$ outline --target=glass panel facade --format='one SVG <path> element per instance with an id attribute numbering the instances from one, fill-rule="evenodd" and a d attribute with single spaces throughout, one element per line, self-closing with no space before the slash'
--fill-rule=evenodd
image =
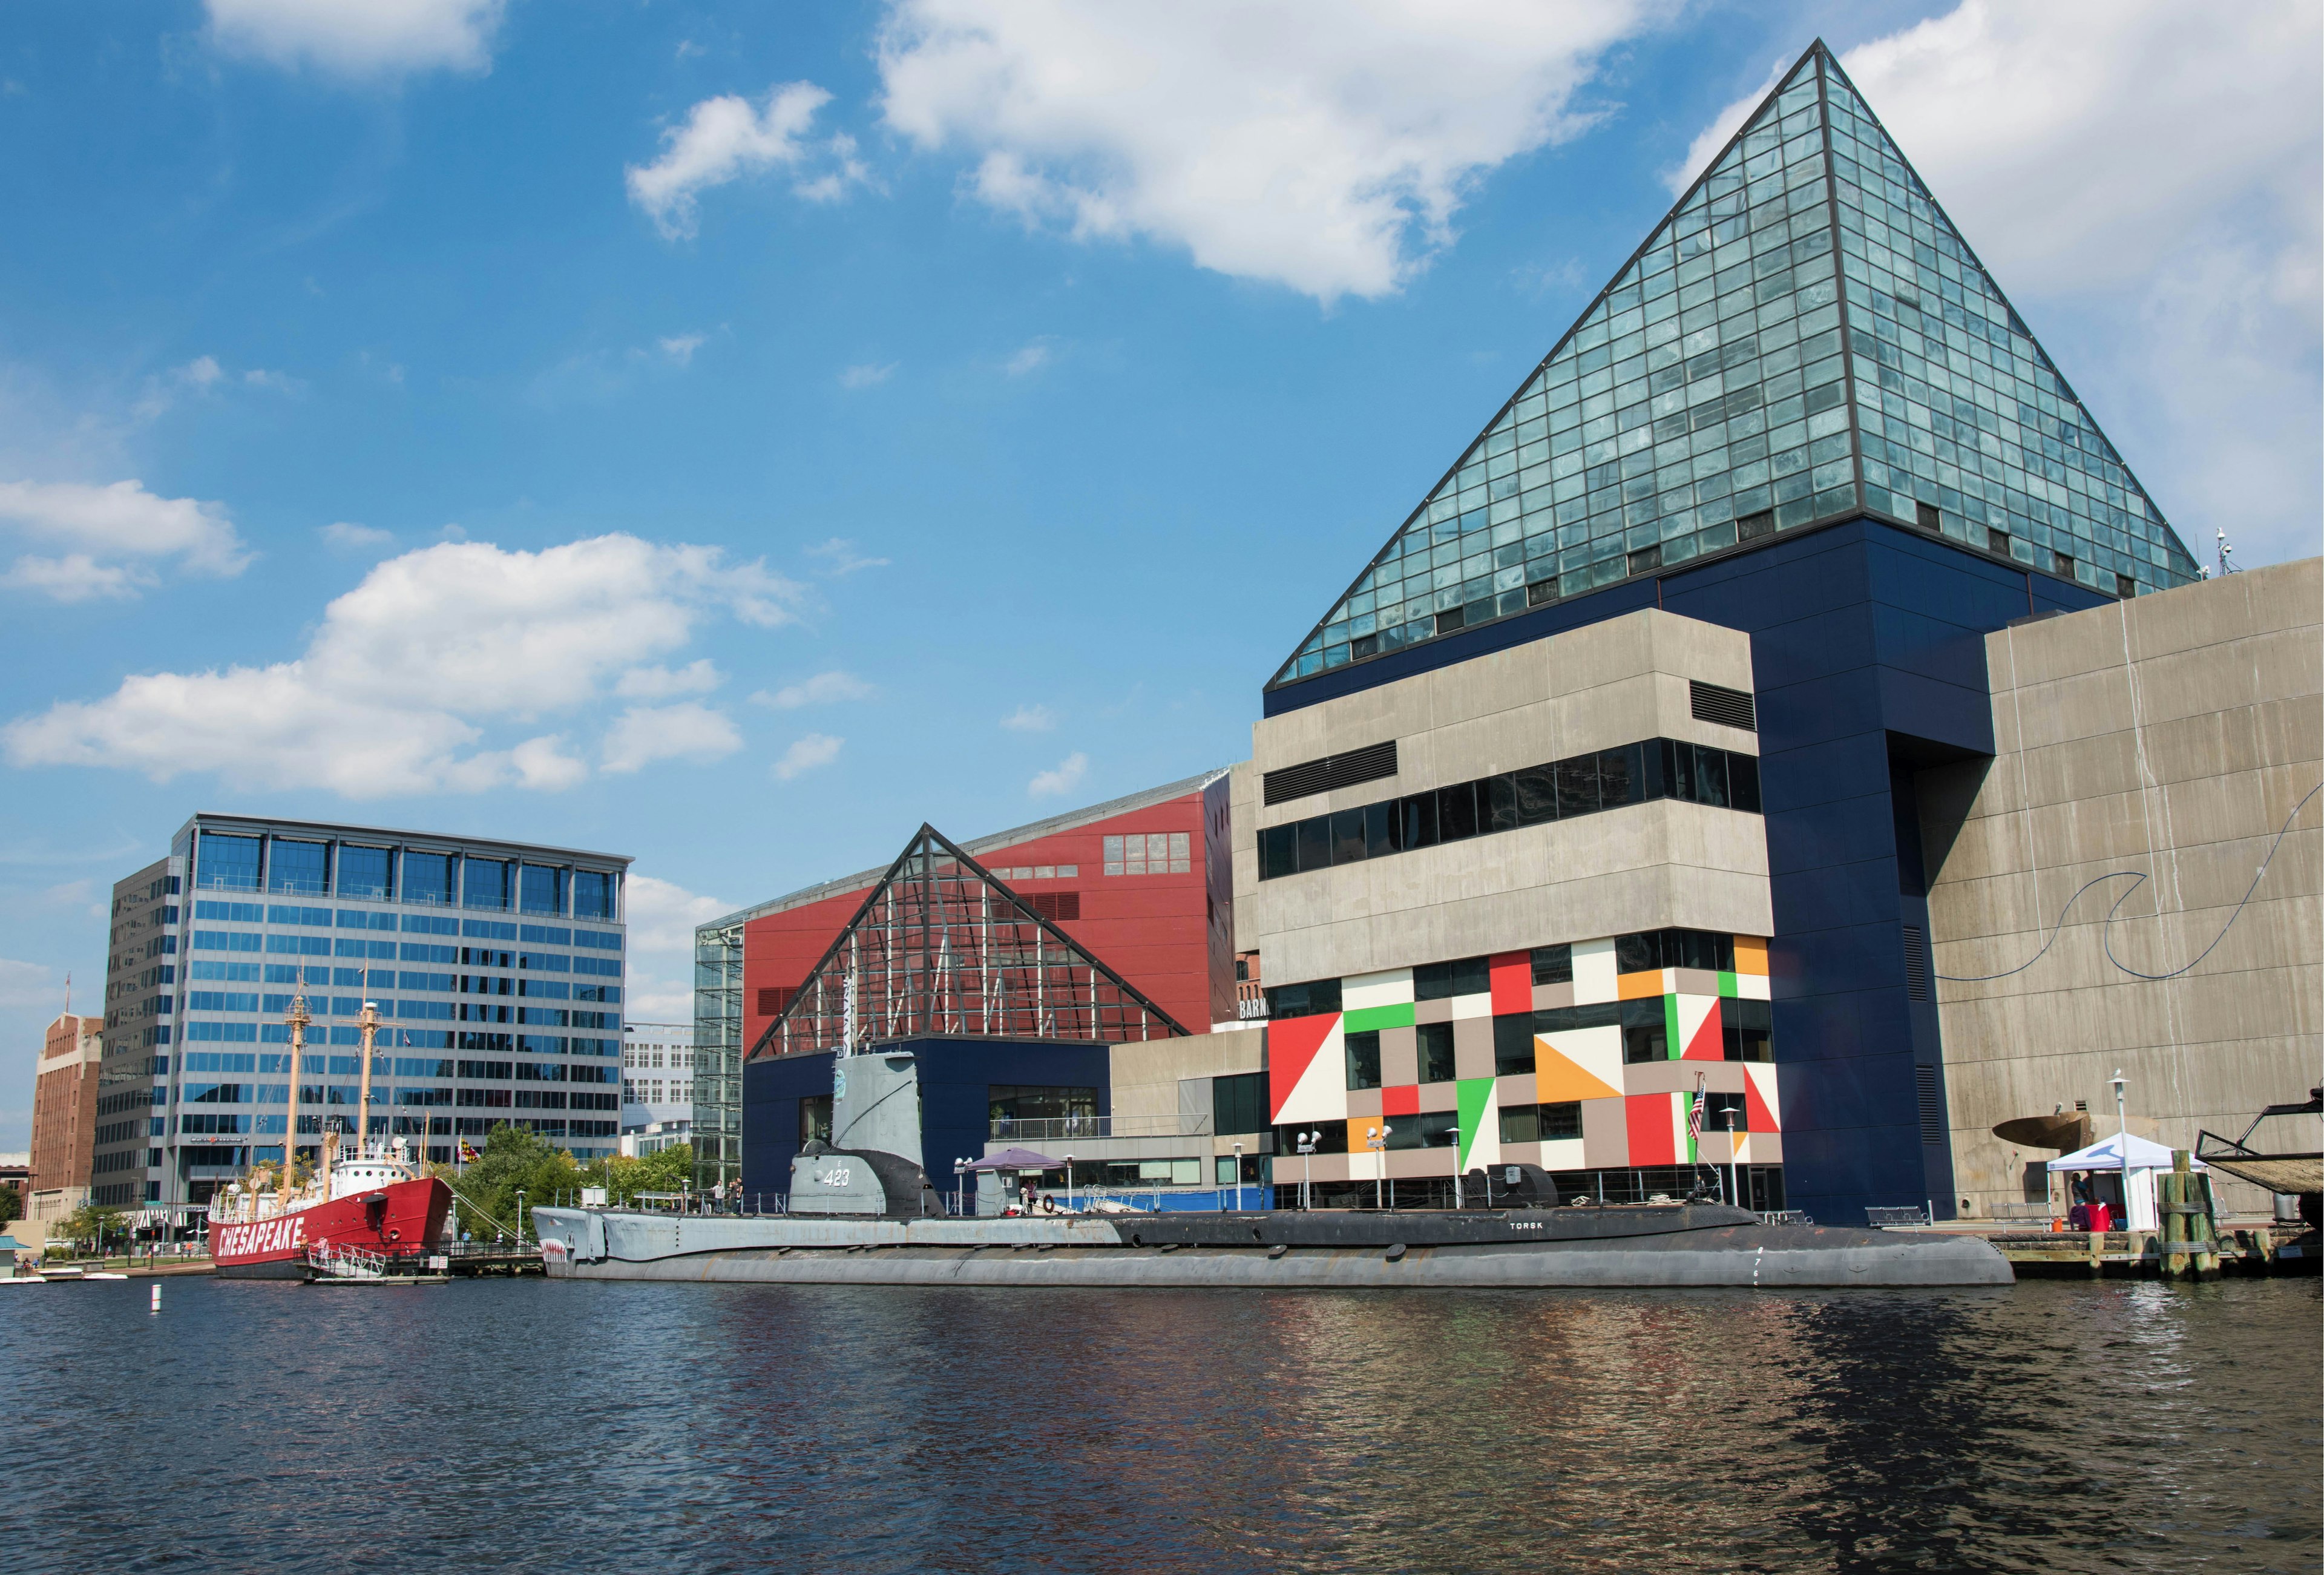
<path id="1" fill-rule="evenodd" d="M 573 875 L 573 917 L 613 921 L 616 916 L 617 876 L 610 871 L 576 870 Z"/>
<path id="2" fill-rule="evenodd" d="M 1818 47 L 1796 67 L 1283 668 L 1272 684 L 1294 681 L 1793 529 L 1869 511 L 2116 594 L 2164 587 L 2197 577 L 2192 560 L 1859 99 Z"/>
<path id="3" fill-rule="evenodd" d="M 407 851 L 402 856 L 405 879 L 403 898 L 406 902 L 449 906 L 452 900 L 453 855 Z"/>
<path id="4" fill-rule="evenodd" d="M 387 899 L 392 893 L 392 851 L 388 849 L 342 844 L 339 852 L 338 895 L 353 898 Z"/>
<path id="5" fill-rule="evenodd" d="M 204 832 L 198 839 L 198 856 L 194 883 L 198 889 L 255 891 L 259 889 L 260 838 Z"/>
<path id="6" fill-rule="evenodd" d="M 510 906 L 510 864 L 503 861 L 471 858 L 463 859 L 462 905 L 469 908 L 504 909 Z"/>
<path id="7" fill-rule="evenodd" d="M 275 892 L 321 896 L 328 892 L 328 843 L 274 839 L 272 844 L 267 868 L 267 889 Z"/>
<path id="8" fill-rule="evenodd" d="M 527 864 L 521 870 L 521 904 L 522 912 L 558 916 L 563 913 L 567 872 L 560 869 Z"/>
<path id="9" fill-rule="evenodd" d="M 2139 594 L 2191 581 L 2200 572 L 2185 548 L 1842 74 L 1832 69 L 1826 80 L 1836 203 L 1848 296 L 1850 364 L 1868 508 L 1910 524 L 1923 507 L 1934 507 L 1944 535 L 2115 594 L 2126 576 Z"/>

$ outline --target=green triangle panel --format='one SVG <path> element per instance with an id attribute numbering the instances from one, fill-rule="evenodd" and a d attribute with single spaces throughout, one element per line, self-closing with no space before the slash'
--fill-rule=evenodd
<path id="1" fill-rule="evenodd" d="M 2116 594 L 2181 584 L 2197 575 L 2190 557 L 1819 43 L 1792 70 L 1272 680 L 1291 682 L 1778 532 L 1865 511 L 1943 532 L 1959 542 Z"/>

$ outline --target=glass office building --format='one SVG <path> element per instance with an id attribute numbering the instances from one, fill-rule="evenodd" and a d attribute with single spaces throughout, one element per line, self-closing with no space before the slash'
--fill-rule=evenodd
<path id="1" fill-rule="evenodd" d="M 104 1202 L 167 1208 L 195 1204 L 253 1162 L 281 1159 L 289 1134 L 289 1009 L 301 994 L 313 1018 L 300 1070 L 300 1148 L 311 1152 L 327 1127 L 354 1133 L 362 1073 L 356 1017 L 368 1000 L 383 1018 L 373 1057 L 370 1135 L 404 1138 L 428 1160 L 453 1161 L 461 1139 L 477 1145 L 502 1121 L 530 1129 L 586 1160 L 614 1153 L 618 1140 L 625 941 L 622 906 L 626 856 L 348 825 L 197 815 L 176 834 L 165 865 L 131 877 L 140 926 L 130 958 L 115 944 L 121 998 L 108 1002 L 106 1095 L 138 1104 L 135 1135 L 111 1133 L 143 1163 L 116 1162 Z"/>

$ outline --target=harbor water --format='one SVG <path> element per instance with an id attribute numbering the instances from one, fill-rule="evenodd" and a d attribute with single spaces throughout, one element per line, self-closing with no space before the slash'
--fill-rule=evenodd
<path id="1" fill-rule="evenodd" d="M 0 1570 L 2314 1570 L 2319 1542 L 2319 1283 L 2052 1284 L 1960 1292 L 1433 1293 L 1036 1292 L 489 1281 L 385 1290 L 172 1279 L 154 1313 L 143 1282 L 24 1286 L 6 1292 L 14 1359 L 0 1368 Z"/>

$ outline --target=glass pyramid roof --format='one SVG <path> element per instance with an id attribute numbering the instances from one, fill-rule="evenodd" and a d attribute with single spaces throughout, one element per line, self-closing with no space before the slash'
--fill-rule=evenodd
<path id="1" fill-rule="evenodd" d="M 1111 1043 L 1185 1036 L 1189 1031 L 941 834 L 923 824 L 800 986 L 753 1044 L 745 1059 L 834 1050 L 874 1041 L 923 1036 L 1054 1039 Z"/>
<path id="2" fill-rule="evenodd" d="M 2170 587 L 2199 577 L 2193 559 L 1819 40 L 1767 98 L 1274 677 L 1269 688 L 1785 531 L 1863 514 L 1938 533 L 1960 546 L 2118 596 Z"/>

